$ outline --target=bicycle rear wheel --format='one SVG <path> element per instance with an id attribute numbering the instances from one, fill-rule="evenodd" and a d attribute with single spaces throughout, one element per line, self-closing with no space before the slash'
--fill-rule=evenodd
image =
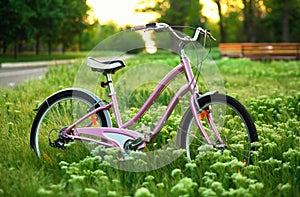
<path id="1" fill-rule="evenodd" d="M 253 150 L 251 143 L 258 141 L 258 137 L 254 123 L 244 106 L 235 99 L 227 95 L 220 94 L 216 93 L 217 94 L 208 95 L 200 98 L 198 101 L 199 106 L 201 110 L 198 117 L 206 132 L 211 142 L 210 146 L 223 150 L 225 149 L 230 150 L 232 156 L 236 157 L 238 160 L 248 164 L 252 164 L 251 155 L 251 151 Z M 177 137 L 177 144 L 182 148 L 186 149 L 187 157 L 194 160 L 200 152 L 207 150 L 207 142 L 203 136 L 197 125 L 191 110 L 190 107 L 186 112 L 181 121 L 179 128 L 180 128 Z M 217 138 L 215 131 L 220 135 L 222 142 Z M 210 123 L 208 116 L 210 116 L 212 121 Z"/>
<path id="2" fill-rule="evenodd" d="M 84 143 L 80 141 L 70 141 L 60 148 L 51 146 L 51 143 L 58 139 L 59 133 L 64 129 L 86 114 L 87 112 L 101 106 L 102 104 L 99 98 L 88 92 L 80 89 L 66 89 L 50 96 L 43 102 L 39 108 L 31 129 L 30 143 L 37 156 L 52 164 L 59 162 L 60 160 L 69 161 L 79 160 L 90 154 L 92 146 L 86 142 Z M 102 127 L 110 126 L 110 119 L 106 111 L 101 111 L 94 116 L 94 124 L 90 126 L 104 126 Z M 78 127 L 85 126 L 91 123 L 91 118 L 81 123 Z"/>

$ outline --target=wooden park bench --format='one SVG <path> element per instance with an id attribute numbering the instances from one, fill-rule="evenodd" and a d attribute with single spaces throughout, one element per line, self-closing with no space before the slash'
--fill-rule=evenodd
<path id="1" fill-rule="evenodd" d="M 221 43 L 219 46 L 220 52 L 222 56 L 229 57 L 244 57 L 249 58 L 253 60 L 274 59 L 278 60 L 281 59 L 291 59 L 300 60 L 300 43 Z"/>

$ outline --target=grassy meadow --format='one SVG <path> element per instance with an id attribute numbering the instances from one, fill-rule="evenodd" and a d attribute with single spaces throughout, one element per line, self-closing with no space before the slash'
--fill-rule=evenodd
<path id="1" fill-rule="evenodd" d="M 259 142 L 254 144 L 257 148 L 254 165 L 247 166 L 231 157 L 226 151 L 209 151 L 192 161 L 188 161 L 183 155 L 172 163 L 162 168 L 148 172 L 128 172 L 115 169 L 111 167 L 97 158 L 88 156 L 82 160 L 74 158 L 74 162 L 61 161 L 58 165 L 52 165 L 38 159 L 30 148 L 29 141 L 31 125 L 36 112 L 33 111 L 43 99 L 58 90 L 72 86 L 80 65 L 68 66 L 51 66 L 44 79 L 40 80 L 31 80 L 14 88 L 0 88 L 0 116 L 1 134 L 0 165 L 0 196 L 134 196 L 138 197 L 147 196 L 300 196 L 300 61 L 272 61 L 258 62 L 245 59 L 218 59 L 216 62 L 224 82 L 227 93 L 235 97 L 245 105 L 255 121 L 259 137 Z M 129 66 L 154 61 L 155 57 L 146 59 L 142 57 L 133 57 L 125 61 Z M 177 65 L 179 59 L 170 54 L 164 53 L 159 56 L 164 63 Z M 167 135 L 176 131 L 173 124 L 177 121 L 175 117 L 173 121 L 168 122 L 168 130 L 161 135 Z"/>

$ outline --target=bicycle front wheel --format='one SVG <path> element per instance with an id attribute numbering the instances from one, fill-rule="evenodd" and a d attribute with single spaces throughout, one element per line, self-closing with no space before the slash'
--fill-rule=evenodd
<path id="1" fill-rule="evenodd" d="M 235 99 L 227 95 L 217 93 L 201 97 L 198 100 L 200 111 L 197 118 L 199 119 L 210 141 L 209 146 L 214 148 L 223 150 L 225 149 L 230 150 L 231 155 L 237 158 L 238 160 L 248 164 L 252 162 L 251 155 L 252 148 L 251 143 L 258 141 L 258 137 L 254 123 L 244 106 Z M 184 115 L 181 121 L 177 138 L 177 143 L 181 148 L 185 148 L 187 153 L 187 157 L 194 160 L 201 151 L 206 151 L 208 142 L 204 137 L 197 124 L 190 108 L 189 108 Z"/>
<path id="2" fill-rule="evenodd" d="M 92 146 L 86 142 L 84 143 L 80 141 L 69 141 L 61 147 L 53 146 L 53 142 L 58 139 L 59 133 L 83 116 L 89 111 L 99 107 L 102 103 L 97 97 L 87 91 L 79 89 L 66 89 L 54 94 L 46 99 L 41 105 L 34 120 L 31 130 L 30 143 L 37 156 L 52 164 L 57 163 L 61 160 L 68 161 L 72 161 L 79 160 L 90 154 Z M 104 126 L 102 127 L 110 126 L 110 120 L 106 111 L 100 111 L 99 113 L 95 114 L 92 121 L 91 119 L 85 120 L 76 127 L 93 126 Z"/>

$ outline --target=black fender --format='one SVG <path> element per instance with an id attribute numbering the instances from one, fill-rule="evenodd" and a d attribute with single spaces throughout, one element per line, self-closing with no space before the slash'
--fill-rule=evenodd
<path id="1" fill-rule="evenodd" d="M 196 99 L 198 100 L 205 97 L 209 96 L 210 97 L 218 93 L 218 91 L 211 91 L 209 92 L 204 93 L 206 94 L 202 94 Z"/>
<path id="2" fill-rule="evenodd" d="M 84 94 L 94 99 L 96 103 L 95 102 L 95 107 L 100 107 L 104 105 L 104 104 L 100 98 L 98 97 L 93 93 L 85 89 L 79 88 L 67 88 L 56 92 L 49 96 L 41 103 L 37 109 L 34 109 L 34 111 L 39 111 L 41 107 L 42 106 L 46 104 L 50 101 L 54 99 L 55 99 L 58 94 L 61 94 L 65 92 L 71 91 L 73 95 L 80 94 Z M 110 115 L 108 111 L 107 110 L 103 110 L 103 114 L 105 118 L 107 125 L 105 126 L 110 127 L 112 126 Z"/>

